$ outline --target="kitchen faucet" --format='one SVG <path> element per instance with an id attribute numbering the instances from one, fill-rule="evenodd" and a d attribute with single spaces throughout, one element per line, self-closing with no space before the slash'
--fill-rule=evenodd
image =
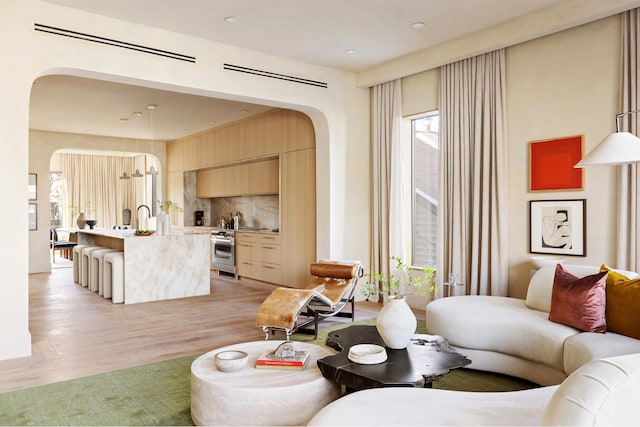
<path id="1" fill-rule="evenodd" d="M 136 224 L 135 229 L 140 229 L 139 226 L 140 226 L 139 217 L 138 219 L 140 209 L 144 207 L 145 208 L 147 209 L 148 215 L 148 216 L 146 217 L 151 218 L 151 213 L 150 209 L 147 205 L 141 204 L 136 210 L 136 219 L 135 217 Z"/>

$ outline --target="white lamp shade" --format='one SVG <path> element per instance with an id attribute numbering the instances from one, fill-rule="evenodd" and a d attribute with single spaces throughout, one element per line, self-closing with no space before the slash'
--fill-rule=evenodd
<path id="1" fill-rule="evenodd" d="M 616 165 L 640 162 L 640 138 L 628 132 L 617 132 L 608 136 L 581 160 L 575 167 L 597 166 L 600 165 Z"/>

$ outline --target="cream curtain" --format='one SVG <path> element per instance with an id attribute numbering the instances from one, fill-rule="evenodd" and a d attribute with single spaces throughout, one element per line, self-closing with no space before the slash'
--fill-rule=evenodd
<path id="1" fill-rule="evenodd" d="M 389 259 L 391 255 L 405 258 L 402 227 L 402 199 L 403 187 L 401 173 L 402 164 L 401 145 L 401 127 L 402 123 L 401 104 L 401 83 L 399 79 L 394 81 L 383 83 L 372 87 L 372 184 L 372 224 L 371 269 L 389 275 L 390 268 Z"/>
<path id="2" fill-rule="evenodd" d="M 636 164 L 618 166 L 618 195 L 619 199 L 617 253 L 616 267 L 627 270 L 636 271 L 640 268 L 640 241 L 637 234 L 640 229 L 640 170 Z M 620 102 L 620 112 L 632 111 L 640 108 L 639 102 L 640 94 L 638 83 L 640 76 L 640 56 L 638 52 L 640 44 L 639 32 L 640 24 L 640 17 L 639 8 L 622 13 L 622 38 Z M 639 117 L 637 113 L 622 118 L 620 129 L 638 135 L 639 128 L 638 123 Z"/>
<path id="3" fill-rule="evenodd" d="M 63 197 L 66 204 L 65 208 L 64 222 L 65 226 L 74 226 L 77 215 L 73 216 L 71 206 L 81 207 L 87 219 L 97 219 L 98 227 L 105 228 L 122 224 L 122 212 L 124 208 L 129 208 L 135 216 L 135 208 L 143 202 L 144 186 L 144 178 L 124 180 L 118 179 L 125 170 L 130 175 L 135 169 L 135 157 L 124 157 L 85 155 L 61 153 L 60 158 L 61 171 L 63 176 Z"/>
<path id="4" fill-rule="evenodd" d="M 450 272 L 457 273 L 466 286 L 468 294 L 507 295 L 508 290 L 507 241 L 507 219 L 506 133 L 505 50 L 497 51 L 443 66 L 441 70 L 440 119 L 440 173 L 438 217 L 438 271 L 440 277 L 447 278 Z"/>

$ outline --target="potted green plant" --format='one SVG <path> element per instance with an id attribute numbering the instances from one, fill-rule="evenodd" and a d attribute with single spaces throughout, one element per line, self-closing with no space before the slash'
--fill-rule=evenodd
<path id="1" fill-rule="evenodd" d="M 408 265 L 400 257 L 392 256 L 389 259 L 394 262 L 395 274 L 384 274 L 380 272 L 374 271 L 368 274 L 369 280 L 361 287 L 361 293 L 368 299 L 375 296 L 382 295 L 387 299 L 403 297 L 409 294 L 425 295 L 436 290 L 435 277 L 436 271 L 434 267 L 424 266 L 416 269 Z"/>
<path id="2" fill-rule="evenodd" d="M 426 266 L 414 270 L 399 257 L 393 256 L 389 259 L 395 262 L 394 273 L 386 274 L 374 271 L 368 274 L 369 279 L 361 289 L 362 294 L 368 298 L 382 294 L 385 298 L 385 303 L 376 320 L 376 327 L 387 347 L 394 349 L 402 349 L 406 347 L 416 330 L 417 322 L 415 316 L 406 302 L 405 296 L 410 293 L 423 295 L 436 290 L 435 279 L 435 268 Z"/>
<path id="3" fill-rule="evenodd" d="M 166 213 L 170 214 L 176 212 L 181 212 L 184 210 L 178 204 L 169 200 L 164 200 L 166 201 L 158 201 L 158 203 L 160 210 Z"/>

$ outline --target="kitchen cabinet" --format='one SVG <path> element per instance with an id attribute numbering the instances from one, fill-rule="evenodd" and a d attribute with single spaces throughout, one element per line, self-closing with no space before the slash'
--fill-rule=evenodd
<path id="1" fill-rule="evenodd" d="M 271 283 L 281 283 L 286 286 L 304 288 L 311 279 L 308 266 L 316 260 L 316 221 L 315 130 L 311 119 L 302 112 L 283 109 L 275 109 L 246 119 L 214 128 L 167 143 L 167 162 L 169 174 L 191 170 L 197 171 L 196 197 L 207 198 L 238 195 L 268 183 L 269 187 L 255 190 L 253 194 L 279 194 L 280 206 L 279 263 L 265 261 L 271 252 L 264 250 L 261 256 L 262 264 L 258 264 L 259 241 L 247 242 L 236 241 L 236 255 L 238 275 L 248 277 L 259 277 Z M 241 169 L 225 169 L 251 162 L 260 163 L 266 159 L 278 161 L 277 167 L 266 167 L 269 172 L 255 170 L 251 173 L 244 173 Z M 234 189 L 221 190 L 215 183 Z M 170 195 L 171 200 L 183 200 L 181 191 L 179 199 Z M 178 176 L 173 181 L 178 182 Z"/>
<path id="2" fill-rule="evenodd" d="M 283 246 L 282 255 L 283 265 L 287 266 L 283 280 L 286 286 L 301 288 L 306 287 L 312 277 L 309 271 L 310 264 L 316 261 L 316 209 L 315 172 L 315 148 L 282 153 L 281 162 L 282 185 L 280 198 L 281 202 L 281 237 L 287 243 Z"/>
<path id="3" fill-rule="evenodd" d="M 283 285 L 283 274 L 281 254 L 281 237 L 278 235 L 255 233 L 235 232 L 236 262 L 236 267 L 238 276 L 275 284 Z"/>
<path id="4" fill-rule="evenodd" d="M 254 195 L 279 194 L 279 159 L 270 159 L 268 160 L 223 167 L 203 170 L 196 173 L 196 197 L 201 198 L 226 197 L 245 195 Z"/>

